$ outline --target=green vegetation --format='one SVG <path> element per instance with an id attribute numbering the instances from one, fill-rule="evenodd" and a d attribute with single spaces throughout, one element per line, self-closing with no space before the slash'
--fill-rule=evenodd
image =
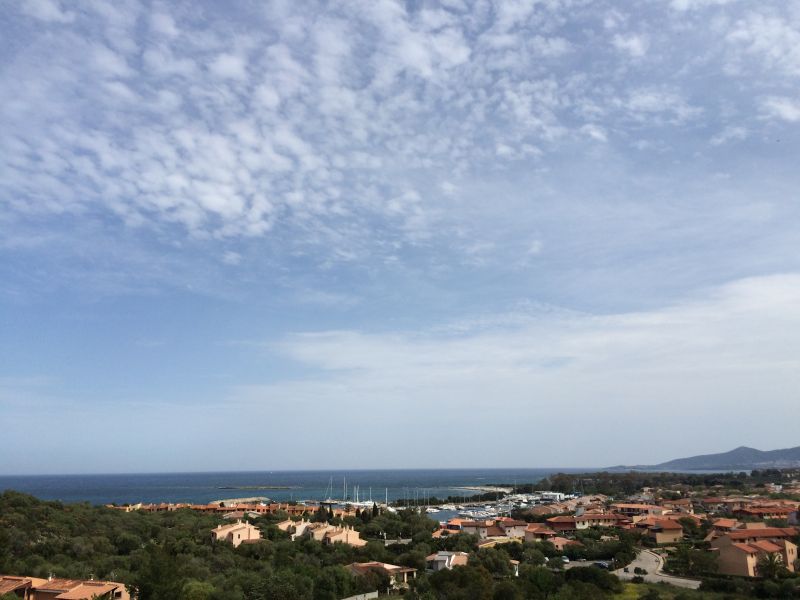
<path id="1" fill-rule="evenodd" d="M 357 593 L 391 588 L 387 576 L 375 573 L 355 578 L 344 566 L 352 562 L 378 561 L 415 568 L 419 574 L 408 589 L 391 592 L 411 600 L 481 600 L 643 598 L 729 600 L 748 598 L 800 598 L 800 578 L 789 575 L 783 565 L 766 561 L 758 566 L 763 580 L 749 581 L 714 575 L 714 558 L 703 548 L 707 528 L 688 519 L 682 520 L 687 539 L 670 551 L 667 568 L 677 574 L 704 578 L 701 590 L 694 591 L 644 583 L 641 573 L 634 583 L 622 584 L 612 573 L 596 567 L 574 566 L 566 570 L 555 547 L 549 542 L 522 543 L 514 542 L 477 550 L 477 537 L 460 533 L 434 540 L 431 535 L 438 525 L 424 514 L 408 509 L 395 514 L 368 508 L 341 521 L 324 508 L 311 515 L 310 519 L 354 526 L 369 543 L 361 549 L 339 544 L 327 546 L 306 538 L 293 542 L 275 524 L 286 517 L 285 513 L 250 520 L 260 529 L 265 540 L 235 548 L 225 543 L 212 544 L 210 531 L 225 520 L 218 516 L 183 510 L 161 513 L 127 512 L 82 504 L 64 505 L 9 491 L 0 495 L 0 574 L 106 579 L 124 582 L 144 600 L 338 600 Z M 628 564 L 642 543 L 639 531 L 592 528 L 574 534 L 581 545 L 569 546 L 564 552 L 570 559 L 603 560 L 618 566 Z M 425 573 L 425 556 L 440 550 L 469 552 L 469 565 L 435 573 Z M 410 543 L 385 545 L 384 539 L 410 539 Z M 517 577 L 512 559 L 520 564 Z"/>
<path id="2" fill-rule="evenodd" d="M 718 494 L 731 493 L 742 493 L 749 490 L 762 492 L 767 483 L 784 483 L 800 476 L 800 471 L 795 469 L 789 470 L 767 469 L 754 470 L 750 473 L 688 473 L 628 471 L 624 472 L 606 472 L 571 474 L 561 473 L 555 474 L 534 485 L 538 489 L 546 489 L 566 493 L 602 494 L 614 497 L 621 497 L 631 495 L 646 487 L 653 488 L 670 488 L 687 490 L 693 488 L 716 488 Z M 518 486 L 518 488 L 527 490 L 529 486 Z"/>
<path id="3" fill-rule="evenodd" d="M 336 600 L 355 594 L 389 587 L 387 577 L 376 574 L 354 578 L 343 565 L 374 560 L 417 568 L 420 574 L 403 596 L 408 599 L 595 598 L 609 597 L 623 588 L 615 576 L 596 568 L 578 568 L 564 571 L 545 568 L 545 558 L 560 556 L 551 543 L 515 543 L 476 551 L 476 537 L 462 534 L 434 540 L 430 535 L 437 523 L 411 510 L 382 514 L 369 509 L 344 521 L 356 527 L 369 544 L 358 549 L 338 544 L 329 547 L 306 538 L 293 542 L 274 525 L 283 515 L 257 518 L 252 522 L 262 530 L 265 540 L 235 549 L 226 543 L 212 544 L 210 530 L 224 521 L 219 517 L 185 510 L 164 513 L 126 512 L 82 504 L 64 505 L 9 491 L 0 495 L 0 573 L 123 581 L 138 593 L 141 600 Z M 425 574 L 425 556 L 438 550 L 469 551 L 469 565 L 449 571 Z M 591 551 L 611 556 L 619 546 L 606 546 L 586 533 L 585 542 L 599 544 Z M 411 538 L 411 544 L 384 546 L 383 535 L 389 538 Z M 520 562 L 519 577 L 514 577 L 511 558 Z M 314 519 L 330 518 L 320 511 Z"/>

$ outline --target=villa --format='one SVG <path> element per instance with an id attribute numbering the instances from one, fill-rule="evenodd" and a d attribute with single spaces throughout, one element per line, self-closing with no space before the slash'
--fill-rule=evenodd
<path id="1" fill-rule="evenodd" d="M 416 578 L 417 569 L 405 567 L 374 561 L 372 562 L 356 563 L 352 563 L 344 567 L 352 574 L 356 576 L 362 576 L 372 571 L 382 573 L 388 576 L 392 587 L 394 588 L 407 587 L 409 578 Z"/>
<path id="2" fill-rule="evenodd" d="M 236 548 L 243 543 L 250 543 L 259 541 L 261 538 L 261 533 L 259 529 L 249 523 L 238 521 L 236 523 L 225 525 L 221 525 L 211 531 L 213 542 L 229 542 Z"/>
<path id="3" fill-rule="evenodd" d="M 43 579 L 39 578 L 19 576 L 0 576 L 0 597 L 9 594 L 25 600 L 130 600 L 131 597 L 123 583 L 89 580 L 77 580 L 58 578 Z"/>
<path id="4" fill-rule="evenodd" d="M 747 577 L 755 577 L 759 575 L 758 570 L 759 561 L 766 555 L 778 554 L 784 567 L 794 573 L 798 552 L 797 546 L 788 539 L 798 534 L 794 528 L 768 528 L 733 530 L 713 541 L 712 550 L 718 553 L 719 573 Z"/>
<path id="5" fill-rule="evenodd" d="M 440 571 L 446 569 L 451 569 L 456 566 L 463 566 L 468 564 L 469 553 L 463 552 L 454 552 L 440 551 L 426 557 L 427 568 L 432 571 Z"/>

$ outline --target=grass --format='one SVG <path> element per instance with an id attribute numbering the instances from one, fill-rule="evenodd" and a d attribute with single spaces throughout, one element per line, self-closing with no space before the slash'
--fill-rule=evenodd
<path id="1" fill-rule="evenodd" d="M 735 598 L 741 598 L 741 600 L 745 600 L 747 596 L 737 596 L 729 593 L 703 592 L 685 589 L 663 584 L 644 583 L 640 584 L 624 583 L 624 591 L 613 596 L 615 599 L 624 600 L 637 600 L 651 589 L 657 590 L 662 600 L 672 600 L 677 597 L 689 600 L 727 600 Z"/>

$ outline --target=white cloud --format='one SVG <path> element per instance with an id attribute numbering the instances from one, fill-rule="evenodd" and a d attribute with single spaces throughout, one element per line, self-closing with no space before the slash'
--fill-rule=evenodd
<path id="1" fill-rule="evenodd" d="M 715 6 L 722 6 L 739 1 L 737 0 L 671 0 L 670 4 L 673 9 L 680 11 L 684 11 L 695 10 Z"/>
<path id="2" fill-rule="evenodd" d="M 670 89 L 658 88 L 641 88 L 633 91 L 625 101 L 624 105 L 631 115 L 640 120 L 651 120 L 656 123 L 664 120 L 674 123 L 681 123 L 698 116 L 703 111 L 698 107 L 690 106 L 679 92 Z"/>
<path id="3" fill-rule="evenodd" d="M 606 142 L 608 138 L 605 130 L 601 127 L 597 125 L 593 124 L 586 124 L 580 130 L 591 138 L 602 142 Z"/>
<path id="4" fill-rule="evenodd" d="M 626 53 L 635 58 L 640 58 L 646 55 L 649 46 L 649 41 L 647 37 L 643 35 L 634 34 L 626 35 L 616 34 L 612 39 L 612 43 L 616 49 Z"/>
<path id="5" fill-rule="evenodd" d="M 641 443 L 656 458 L 654 447 L 673 440 L 675 431 L 685 431 L 687 413 L 693 423 L 722 420 L 711 439 L 730 439 L 730 432 L 719 431 L 737 425 L 740 416 L 729 407 L 767 394 L 771 405 L 788 417 L 758 440 L 769 447 L 790 443 L 794 434 L 791 423 L 800 417 L 793 393 L 800 383 L 800 275 L 790 274 L 740 280 L 681 303 L 655 310 L 602 316 L 546 312 L 509 320 L 505 324 L 447 335 L 332 331 L 294 335 L 275 348 L 281 354 L 316 370 L 319 375 L 311 381 L 286 382 L 247 390 L 250 406 L 271 406 L 271 399 L 313 402 L 359 412 L 379 397 L 384 405 L 405 407 L 392 417 L 402 427 L 406 416 L 424 410 L 433 424 L 479 412 L 482 426 L 491 429 L 505 424 L 507 442 L 497 439 L 501 453 L 508 444 L 560 449 L 539 463 L 558 459 L 577 465 L 586 465 L 588 458 L 557 443 L 564 432 L 540 430 L 534 438 L 522 434 L 555 409 L 570 416 L 572 427 L 584 431 L 623 427 L 629 431 L 627 447 Z M 599 466 L 626 459 L 623 448 L 610 444 L 589 462 Z M 452 443 L 463 433 L 458 427 L 437 433 L 441 443 Z M 645 405 L 648 416 L 662 424 L 657 430 L 638 428 Z M 418 422 L 418 435 L 427 435 L 427 426 Z M 506 422 L 508 414 L 515 414 L 514 424 Z"/>
<path id="6" fill-rule="evenodd" d="M 530 256 L 537 256 L 541 254 L 543 250 L 544 245 L 541 240 L 536 239 L 532 241 L 528 248 L 527 254 Z"/>
<path id="7" fill-rule="evenodd" d="M 130 77 L 134 72 L 127 63 L 126 58 L 103 44 L 98 44 L 91 48 L 92 61 L 97 70 L 107 76 L 116 77 Z"/>
<path id="8" fill-rule="evenodd" d="M 800 99 L 784 97 L 773 97 L 764 98 L 761 103 L 762 113 L 769 118 L 778 119 L 790 122 L 795 122 L 800 121 Z"/>
<path id="9" fill-rule="evenodd" d="M 748 138 L 749 133 L 746 128 L 739 126 L 726 126 L 723 130 L 711 138 L 710 143 L 715 146 L 721 145 L 731 141 L 741 141 Z"/>
<path id="10" fill-rule="evenodd" d="M 242 257 L 239 253 L 232 251 L 225 251 L 222 257 L 222 261 L 226 264 L 234 266 L 239 265 L 242 261 Z"/>
<path id="11" fill-rule="evenodd" d="M 168 37 L 176 37 L 180 32 L 172 16 L 163 12 L 157 12 L 151 15 L 150 21 L 152 29 L 161 34 Z"/>
<path id="12" fill-rule="evenodd" d="M 737 20 L 727 34 L 726 39 L 734 48 L 743 51 L 745 55 L 758 57 L 767 68 L 780 71 L 781 73 L 796 76 L 800 76 L 800 23 L 790 18 L 785 18 L 767 11 L 764 15 L 752 10 L 743 18 Z"/>
<path id="13" fill-rule="evenodd" d="M 285 252 L 315 253 L 327 265 L 332 257 L 392 260 L 424 239 L 446 252 L 461 246 L 452 240 L 481 225 L 470 212 L 453 211 L 453 194 L 470 195 L 460 178 L 493 181 L 495 173 L 523 169 L 544 173 L 557 168 L 565 155 L 611 161 L 611 149 L 584 142 L 632 139 L 631 146 L 649 149 L 668 146 L 664 125 L 692 125 L 719 110 L 718 99 L 695 84 L 703 78 L 677 74 L 668 84 L 654 62 L 647 33 L 632 33 L 630 18 L 618 12 L 600 13 L 581 4 L 515 2 L 492 11 L 473 6 L 453 11 L 432 7 L 420 9 L 385 0 L 319 8 L 312 26 L 307 14 L 288 5 L 267 7 L 272 19 L 244 24 L 223 19 L 187 19 L 166 2 L 146 12 L 138 2 L 93 4 L 73 26 L 31 38 L 6 71 L 17 92 L 3 97 L 0 122 L 5 134 L 0 154 L 11 157 L 4 179 L 3 206 L 21 214 L 104 213 L 132 226 L 158 231 L 177 224 L 194 240 L 273 235 L 286 236 Z M 729 42 L 749 56 L 752 40 L 737 30 L 753 30 L 750 11 L 728 28 Z M 591 40 L 575 32 L 606 22 L 618 28 L 610 40 L 622 54 L 608 58 L 608 38 Z M 561 183 L 543 178 L 537 192 L 558 195 Z M 785 51 L 792 39 L 786 22 L 775 38 Z M 417 199 L 398 211 L 395 199 L 413 190 Z M 636 27 L 639 32 L 653 31 L 646 10 Z M 137 22 L 153 29 L 151 35 L 136 36 Z M 636 74 L 620 79 L 619 69 L 636 69 Z M 667 23 L 661 37 L 675 35 Z M 662 128 L 656 142 L 651 128 Z M 753 122 L 736 125 L 753 131 Z"/>
<path id="14" fill-rule="evenodd" d="M 62 3 L 58 0 L 23 0 L 21 4 L 22 11 L 28 15 L 41 20 L 53 22 L 68 23 L 73 21 L 75 17 L 74 13 L 63 9 Z"/>
<path id="15" fill-rule="evenodd" d="M 210 71 L 216 76 L 225 79 L 230 79 L 245 80 L 247 77 L 247 59 L 239 54 L 223 53 L 215 57 L 209 66 Z"/>

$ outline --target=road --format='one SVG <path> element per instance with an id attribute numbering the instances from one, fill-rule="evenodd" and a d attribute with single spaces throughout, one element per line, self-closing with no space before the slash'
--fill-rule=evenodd
<path id="1" fill-rule="evenodd" d="M 625 572 L 622 568 L 612 572 L 623 580 L 629 580 L 636 576 L 634 569 L 638 567 L 647 571 L 643 577 L 646 582 L 653 583 L 663 582 L 674 586 L 691 589 L 699 589 L 700 581 L 667 575 L 662 572 L 664 561 L 661 556 L 649 550 L 642 550 L 637 555 L 636 559 L 627 566 L 628 572 Z"/>

